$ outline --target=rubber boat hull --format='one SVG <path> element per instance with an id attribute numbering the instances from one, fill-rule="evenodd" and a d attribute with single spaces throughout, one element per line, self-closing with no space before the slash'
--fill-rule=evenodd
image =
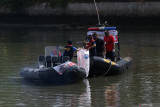
<path id="1" fill-rule="evenodd" d="M 67 66 L 64 64 L 62 64 L 55 67 L 43 68 L 36 68 L 38 69 L 30 68 L 24 68 L 20 71 L 20 75 L 24 78 L 30 80 L 41 80 L 47 82 L 57 82 L 72 83 L 77 82 L 85 78 L 86 77 L 86 73 L 84 69 L 77 66 L 78 65 Z M 57 69 L 58 67 L 59 71 L 57 73 Z"/>
<path id="2" fill-rule="evenodd" d="M 100 76 L 114 75 L 122 73 L 127 70 L 130 66 L 132 62 L 132 59 L 129 57 L 122 58 L 118 61 L 116 63 L 111 61 L 112 60 L 102 58 L 100 57 L 95 56 L 91 58 L 90 61 L 90 66 L 89 77 Z"/>

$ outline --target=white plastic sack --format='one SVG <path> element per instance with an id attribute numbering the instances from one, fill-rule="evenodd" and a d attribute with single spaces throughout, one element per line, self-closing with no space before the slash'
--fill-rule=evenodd
<path id="1" fill-rule="evenodd" d="M 53 67 L 61 76 L 62 74 L 62 73 L 66 71 L 67 68 L 71 66 L 76 65 L 75 63 L 69 61 L 67 62 L 66 62 L 60 65 Z"/>
<path id="2" fill-rule="evenodd" d="M 86 73 L 86 77 L 88 77 L 89 73 L 90 65 L 89 52 L 89 51 L 84 49 L 80 49 L 77 53 L 77 63 L 78 67 L 81 67 L 85 69 Z"/>

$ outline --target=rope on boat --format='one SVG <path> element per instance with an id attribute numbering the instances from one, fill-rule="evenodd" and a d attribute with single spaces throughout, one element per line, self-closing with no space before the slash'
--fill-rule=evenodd
<path id="1" fill-rule="evenodd" d="M 96 1 L 94 0 L 94 3 L 95 5 L 98 18 L 98 22 L 100 23 L 97 24 L 101 25 L 100 20 L 98 9 L 96 3 Z"/>
<path id="2" fill-rule="evenodd" d="M 110 65 L 108 69 L 105 73 L 100 76 L 96 76 L 99 77 L 103 77 L 108 74 L 109 70 L 110 70 L 112 65 L 112 61 L 109 59 L 107 60 L 110 60 Z M 95 74 L 94 77 L 96 77 Z"/>
<path id="3" fill-rule="evenodd" d="M 101 77 L 102 77 L 108 74 L 108 73 L 111 68 L 112 62 L 109 58 L 108 60 L 110 60 L 110 65 L 108 69 L 105 73 L 100 76 Z"/>

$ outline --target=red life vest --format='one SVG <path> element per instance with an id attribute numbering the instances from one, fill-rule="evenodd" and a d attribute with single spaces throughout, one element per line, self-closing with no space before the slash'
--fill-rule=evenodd
<path id="1" fill-rule="evenodd" d="M 94 42 L 94 39 L 92 39 L 91 42 L 88 43 L 87 48 L 87 49 L 93 45 L 92 43 Z"/>
<path id="2" fill-rule="evenodd" d="M 74 53 L 73 50 L 73 46 L 72 45 L 69 45 L 65 46 L 64 50 L 65 48 L 63 55 L 64 56 L 70 56 L 68 57 L 72 58 Z"/>

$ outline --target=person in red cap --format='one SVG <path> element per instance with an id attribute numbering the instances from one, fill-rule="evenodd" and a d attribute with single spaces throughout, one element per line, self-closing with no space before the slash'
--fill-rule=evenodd
<path id="1" fill-rule="evenodd" d="M 114 53 L 115 49 L 115 42 L 114 38 L 111 34 L 110 35 L 108 30 L 107 30 L 103 33 L 105 33 L 104 40 L 106 48 L 105 49 L 106 54 L 106 58 L 108 58 L 112 61 L 115 61 L 115 51 Z"/>

